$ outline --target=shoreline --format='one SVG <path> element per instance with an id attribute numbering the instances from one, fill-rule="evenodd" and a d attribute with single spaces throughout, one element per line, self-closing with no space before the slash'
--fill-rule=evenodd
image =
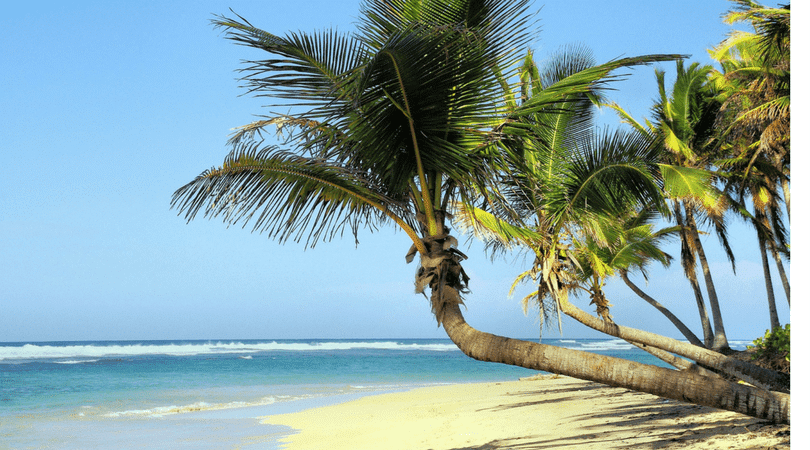
<path id="1" fill-rule="evenodd" d="M 655 396 L 561 376 L 545 375 L 513 381 L 461 384 L 425 387 L 405 391 L 365 396 L 343 403 L 328 405 L 291 413 L 259 417 L 262 423 L 289 427 L 297 431 L 279 440 L 283 449 L 366 449 L 441 450 L 548 449 L 555 448 L 578 449 L 739 449 L 790 449 L 790 426 L 770 424 L 735 413 L 663 399 Z"/>

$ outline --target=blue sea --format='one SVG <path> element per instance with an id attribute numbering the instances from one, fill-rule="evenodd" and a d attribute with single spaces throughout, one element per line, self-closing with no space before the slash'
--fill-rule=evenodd
<path id="1" fill-rule="evenodd" d="M 463 355 L 449 340 L 261 340 L 64 342 L 0 343 L 0 449 L 280 449 L 279 439 L 295 431 L 286 427 L 261 424 L 259 417 L 307 409 L 374 394 L 444 384 L 515 380 L 534 375 L 538 372 L 494 363 L 478 362 Z M 542 342 L 659 365 L 660 361 L 622 340 L 546 339 Z M 748 342 L 736 341 L 731 346 L 742 350 Z"/>

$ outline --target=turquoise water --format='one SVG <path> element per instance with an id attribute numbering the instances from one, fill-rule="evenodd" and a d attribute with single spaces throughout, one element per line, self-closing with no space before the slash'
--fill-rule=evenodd
<path id="1" fill-rule="evenodd" d="M 257 417 L 299 410 L 373 394 L 441 384 L 511 380 L 534 375 L 537 371 L 472 360 L 461 353 L 449 340 L 246 340 L 238 341 L 168 341 L 0 343 L 0 449 L 168 449 L 279 448 L 278 439 L 293 431 L 284 427 L 260 424 Z M 659 362 L 644 352 L 620 340 L 549 339 L 546 343 L 655 364 Z M 746 342 L 735 342 L 736 347 L 744 349 Z"/>

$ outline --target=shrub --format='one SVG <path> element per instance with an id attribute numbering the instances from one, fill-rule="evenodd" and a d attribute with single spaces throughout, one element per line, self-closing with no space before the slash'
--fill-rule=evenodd
<path id="1" fill-rule="evenodd" d="M 773 330 L 766 330 L 765 335 L 753 341 L 754 346 L 748 346 L 748 348 L 753 350 L 752 359 L 770 358 L 777 357 L 783 357 L 786 361 L 790 362 L 790 324 L 786 324 L 784 327 L 780 327 Z"/>

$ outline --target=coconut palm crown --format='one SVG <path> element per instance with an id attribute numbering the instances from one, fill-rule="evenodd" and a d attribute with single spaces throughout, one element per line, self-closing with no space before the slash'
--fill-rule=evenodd
<path id="1" fill-rule="evenodd" d="M 393 222 L 413 240 L 408 262 L 418 253 L 423 267 L 416 283 L 420 289 L 430 286 L 434 295 L 444 296 L 444 283 L 451 284 L 447 295 L 460 302 L 457 292 L 466 289 L 466 278 L 458 263 L 465 256 L 458 252 L 445 222 L 450 201 L 486 198 L 493 203 L 498 196 L 492 180 L 506 168 L 503 155 L 511 148 L 502 143 L 523 130 L 517 118 L 553 104 L 574 93 L 585 96 L 595 91 L 613 69 L 624 66 L 674 58 L 676 54 L 621 59 L 588 71 L 515 107 L 513 99 L 503 98 L 504 84 L 511 80 L 532 33 L 528 1 L 469 0 L 449 2 L 405 0 L 375 1 L 363 3 L 357 33 L 345 34 L 329 31 L 310 34 L 299 32 L 280 37 L 257 28 L 243 18 L 218 17 L 213 24 L 226 30 L 228 39 L 269 52 L 269 59 L 250 61 L 244 69 L 244 81 L 251 92 L 286 102 L 275 106 L 295 112 L 275 113 L 238 129 L 230 141 L 234 148 L 221 167 L 209 169 L 175 192 L 172 203 L 190 221 L 201 211 L 207 217 L 221 216 L 227 224 L 252 223 L 254 229 L 281 241 L 305 239 L 308 246 L 333 237 L 348 228 L 356 235 L 359 229 Z M 263 133 L 270 126 L 287 132 L 289 150 L 265 143 Z"/>
<path id="2" fill-rule="evenodd" d="M 309 246 L 340 233 L 348 226 L 356 236 L 358 229 L 394 222 L 414 241 L 409 260 L 418 252 L 424 260 L 434 250 L 445 251 L 454 244 L 448 240 L 445 218 L 447 201 L 457 196 L 467 198 L 484 191 L 497 155 L 489 128 L 503 115 L 500 95 L 501 71 L 513 65 L 531 37 L 528 2 L 478 1 L 370 1 L 363 3 L 357 33 L 348 34 L 326 31 L 312 34 L 290 33 L 283 37 L 260 30 L 244 19 L 216 18 L 214 25 L 227 29 L 227 36 L 238 43 L 269 52 L 269 59 L 249 62 L 243 79 L 252 93 L 284 100 L 295 113 L 274 115 L 240 128 L 230 141 L 235 147 L 222 166 L 205 172 L 175 193 L 172 203 L 191 221 L 201 209 L 207 217 L 220 216 L 229 224 L 254 222 L 254 228 L 282 241 L 305 239 Z M 271 125 L 287 130 L 295 149 L 289 152 L 263 142 L 261 131 Z M 462 289 L 466 284 L 459 266 L 453 286 Z"/>

